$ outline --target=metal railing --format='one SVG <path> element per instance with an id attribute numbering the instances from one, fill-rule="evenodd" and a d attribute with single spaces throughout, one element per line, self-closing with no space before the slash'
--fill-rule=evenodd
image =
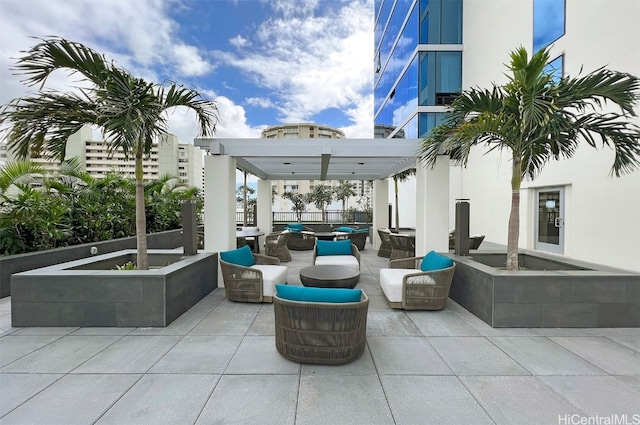
<path id="1" fill-rule="evenodd" d="M 361 211 L 343 213 L 341 210 L 327 210 L 324 223 L 355 223 L 353 222 L 367 223 L 371 221 L 366 218 L 368 218 L 366 213 Z M 298 214 L 292 211 L 286 212 L 273 212 L 273 223 L 289 223 L 298 221 Z M 304 212 L 301 216 L 301 222 L 306 223 L 323 223 L 322 212 L 317 211 L 315 212 Z M 252 226 L 256 225 L 256 212 L 249 210 L 246 224 Z M 236 211 L 236 223 L 241 226 L 244 222 L 244 211 Z"/>

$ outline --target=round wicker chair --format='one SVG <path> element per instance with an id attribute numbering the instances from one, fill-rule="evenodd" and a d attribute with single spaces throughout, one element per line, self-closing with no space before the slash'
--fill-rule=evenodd
<path id="1" fill-rule="evenodd" d="M 341 364 L 353 361 L 363 353 L 366 341 L 366 332 L 367 316 L 369 300 L 363 291 L 361 302 L 343 303 L 332 303 L 295 301 L 283 299 L 274 294 L 273 301 L 275 316 L 275 342 L 278 352 L 286 358 L 290 360 L 302 363 L 327 364 Z"/>

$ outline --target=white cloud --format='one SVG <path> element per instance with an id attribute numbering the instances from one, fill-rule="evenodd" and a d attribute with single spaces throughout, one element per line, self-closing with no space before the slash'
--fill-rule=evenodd
<path id="1" fill-rule="evenodd" d="M 372 68 L 373 0 L 356 0 L 344 2 L 324 2 L 317 0 L 265 0 L 263 6 L 272 8 L 277 13 L 249 34 L 240 34 L 229 40 L 236 48 L 242 48 L 242 55 L 226 52 L 215 52 L 215 59 L 237 67 L 259 86 L 269 90 L 269 96 L 257 96 L 235 101 L 264 108 L 277 108 L 280 121 L 307 121 L 326 108 L 341 109 L 352 123 L 342 128 L 349 137 L 370 137 L 372 132 Z M 37 41 L 30 37 L 56 35 L 88 45 L 133 73 L 150 81 L 161 81 L 165 75 L 175 76 L 174 81 L 183 82 L 181 77 L 209 75 L 216 69 L 211 54 L 179 37 L 178 24 L 170 17 L 180 8 L 188 7 L 189 3 L 178 0 L 111 0 L 97 3 L 93 0 L 0 0 L 0 104 L 24 95 L 28 90 L 9 69 L 23 50 L 32 47 Z M 207 96 L 217 102 L 220 117 L 216 137 L 258 137 L 264 126 L 248 126 L 245 109 L 228 97 L 206 92 Z M 169 131 L 177 135 L 183 143 L 191 143 L 199 133 L 195 114 L 178 108 L 168 116 Z M 59 88 L 76 80 L 62 72 L 51 75 L 48 86 Z M 318 15 L 319 8 L 332 10 L 329 14 Z"/>
<path id="2" fill-rule="evenodd" d="M 249 40 L 241 35 L 240 34 L 228 40 L 231 44 L 237 48 L 241 48 L 247 46 L 249 42 Z"/>
<path id="3" fill-rule="evenodd" d="M 373 126 L 372 104 L 368 114 L 360 106 L 367 103 L 372 90 L 373 70 L 372 34 L 373 30 L 373 2 L 368 0 L 339 3 L 340 9 L 333 3 L 311 1 L 302 2 L 285 0 L 269 4 L 283 17 L 273 17 L 259 26 L 256 32 L 256 41 L 252 44 L 261 48 L 246 49 L 241 56 L 228 52 L 215 51 L 214 55 L 220 61 L 239 68 L 253 79 L 254 83 L 273 91 L 276 95 L 275 104 L 282 122 L 308 121 L 316 114 L 327 108 L 337 108 L 345 111 L 354 124 L 348 128 L 359 129 L 353 133 L 364 134 L 364 128 Z M 312 13 L 319 5 L 335 9 L 335 14 L 317 16 Z"/>
<path id="4" fill-rule="evenodd" d="M 118 64 L 136 75 L 158 82 L 157 69 L 165 69 L 165 74 L 180 76 L 202 75 L 212 69 L 212 65 L 203 57 L 195 46 L 187 45 L 175 36 L 177 25 L 170 17 L 172 10 L 182 5 L 176 0 L 146 0 L 142 1 L 112 0 L 98 3 L 90 0 L 59 0 L 55 1 L 27 0 L 1 0 L 0 5 L 0 38 L 2 42 L 0 49 L 0 101 L 4 104 L 7 100 L 24 95 L 25 89 L 19 82 L 20 77 L 12 75 L 8 70 L 20 53 L 38 42 L 30 37 L 44 37 L 55 35 L 85 44 L 104 54 L 109 59 L 114 59 Z"/>
<path id="5" fill-rule="evenodd" d="M 255 106 L 265 108 L 270 108 L 275 106 L 274 102 L 271 100 L 267 98 L 259 97 L 252 97 L 250 98 L 246 98 L 245 101 L 248 105 L 253 106 Z"/>
<path id="6" fill-rule="evenodd" d="M 173 58 L 180 73 L 185 76 L 199 76 L 207 74 L 212 69 L 212 65 L 202 58 L 198 51 L 195 47 L 182 44 L 173 46 Z"/>

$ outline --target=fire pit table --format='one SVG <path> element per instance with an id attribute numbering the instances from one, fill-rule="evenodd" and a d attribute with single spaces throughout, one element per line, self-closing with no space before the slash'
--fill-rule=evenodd
<path id="1" fill-rule="evenodd" d="M 316 265 L 304 268 L 300 270 L 300 280 L 304 286 L 338 288 L 353 288 L 357 285 L 360 276 L 359 271 L 351 267 L 336 265 Z"/>

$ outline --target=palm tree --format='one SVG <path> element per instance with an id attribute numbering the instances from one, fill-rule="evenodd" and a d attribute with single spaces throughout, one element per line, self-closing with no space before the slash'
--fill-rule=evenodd
<path id="1" fill-rule="evenodd" d="M 122 151 L 127 159 L 135 159 L 136 193 L 137 269 L 146 270 L 148 266 L 142 159 L 151 152 L 154 140 L 167 133 L 166 111 L 172 107 L 184 106 L 193 110 L 196 114 L 200 129 L 200 136 L 213 136 L 217 119 L 215 104 L 203 98 L 199 92 L 173 83 L 166 85 L 150 83 L 133 75 L 108 60 L 104 56 L 81 44 L 56 37 L 45 39 L 29 50 L 18 60 L 14 70 L 27 76 L 25 83 L 30 86 L 41 85 L 37 93 L 13 100 L 4 106 L 0 114 L 0 127 L 6 127 L 9 148 L 20 158 L 44 156 L 64 161 L 67 139 L 87 123 L 101 128 L 111 152 Z M 64 93 L 53 89 L 44 90 L 44 86 L 50 74 L 59 69 L 67 69 L 73 74 L 80 74 L 86 81 L 73 92 Z"/>
<path id="2" fill-rule="evenodd" d="M 321 184 L 315 186 L 313 190 L 308 194 L 309 201 L 314 203 L 314 205 L 322 211 L 322 220 L 323 224 L 327 222 L 326 217 L 326 209 L 328 205 L 332 202 L 333 198 L 333 192 L 331 187 Z"/>
<path id="3" fill-rule="evenodd" d="M 356 195 L 357 193 L 355 190 L 356 185 L 349 181 L 340 181 L 338 186 L 336 186 L 333 190 L 335 197 L 335 199 L 342 202 L 342 221 L 344 224 L 347 220 L 346 208 L 346 204 L 349 198 Z"/>
<path id="4" fill-rule="evenodd" d="M 398 188 L 398 183 L 406 181 L 410 176 L 414 176 L 416 173 L 416 168 L 412 168 L 396 174 L 392 176 L 394 183 L 395 206 L 394 211 L 395 209 L 395 231 L 399 233 L 399 211 Z"/>
<path id="5" fill-rule="evenodd" d="M 296 192 L 292 192 L 288 191 L 283 193 L 282 198 L 290 200 L 292 204 L 292 211 L 294 211 L 296 215 L 298 222 L 302 222 L 302 214 L 306 211 L 307 205 L 311 201 L 308 194 L 301 194 Z"/>
<path id="6" fill-rule="evenodd" d="M 460 94 L 452 103 L 447 121 L 432 130 L 430 136 L 423 141 L 419 155 L 427 164 L 434 165 L 439 152 L 448 152 L 452 160 L 466 165 L 472 147 L 483 144 L 490 150 L 509 150 L 512 158 L 512 174 L 511 178 L 512 202 L 508 227 L 507 270 L 518 270 L 519 207 L 521 182 L 524 177 L 534 179 L 549 160 L 572 157 L 582 141 L 595 148 L 600 144 L 611 147 L 616 153 L 611 173 L 618 176 L 636 169 L 640 163 L 640 128 L 629 121 L 630 116 L 635 116 L 634 107 L 640 97 L 640 83 L 638 78 L 628 74 L 600 68 L 584 76 L 562 78 L 558 82 L 545 68 L 550 59 L 549 48 L 538 51 L 529 59 L 526 49 L 520 47 L 512 52 L 507 83 L 501 86 L 494 84 L 492 90 L 470 89 Z M 619 112 L 602 112 L 604 104 L 614 104 L 621 108 Z"/>

